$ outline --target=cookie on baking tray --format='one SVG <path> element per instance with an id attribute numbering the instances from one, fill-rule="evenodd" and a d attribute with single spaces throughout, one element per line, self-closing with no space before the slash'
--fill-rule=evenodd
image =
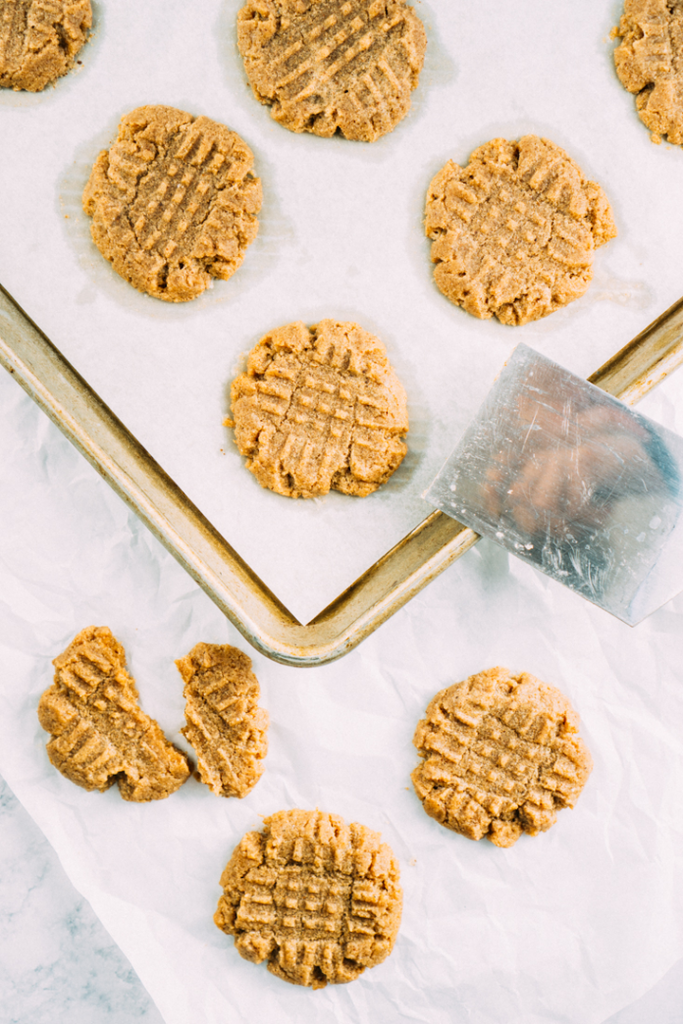
<path id="1" fill-rule="evenodd" d="M 623 16 L 613 34 L 622 39 L 614 52 L 616 72 L 621 82 L 628 91 L 636 94 L 636 106 L 640 120 L 651 130 L 653 141 L 660 142 L 663 135 L 670 143 L 683 144 L 683 4 L 678 0 L 625 0 Z"/>
<path id="2" fill-rule="evenodd" d="M 610 207 L 601 186 L 585 179 L 579 167 L 558 145 L 530 134 L 516 142 L 497 138 L 477 148 L 464 168 L 450 160 L 432 180 L 427 194 L 425 228 L 432 242 L 431 253 L 436 285 L 450 300 L 478 318 L 496 317 L 505 324 L 521 325 L 545 316 L 584 294 L 591 280 L 594 250 L 617 234 Z"/>
<path id="3" fill-rule="evenodd" d="M 402 901 L 398 864 L 389 846 L 382 842 L 379 834 L 357 823 L 347 825 L 340 816 L 298 809 L 278 812 L 263 820 L 263 831 L 247 833 L 235 849 L 220 879 L 223 890 L 214 919 L 217 926 L 229 935 L 234 935 L 236 948 L 242 957 L 259 964 L 265 960 L 270 971 L 285 981 L 318 989 L 329 983 L 344 983 L 356 979 L 366 968 L 378 965 L 391 953 L 400 924 Z"/>
<path id="4" fill-rule="evenodd" d="M 85 789 L 105 791 L 116 781 L 124 800 L 141 802 L 165 798 L 179 788 L 191 774 L 191 764 L 185 754 L 168 741 L 157 723 L 142 711 L 138 703 L 138 692 L 134 681 L 125 669 L 125 652 L 108 628 L 91 626 L 80 632 L 64 652 L 54 660 L 55 671 L 54 684 L 43 693 L 38 708 L 39 723 L 52 736 L 46 748 L 51 762 L 64 776 Z"/>
<path id="5" fill-rule="evenodd" d="M 87 40 L 92 23 L 91 0 L 0 0 L 0 87 L 33 92 L 40 91 L 70 70 L 77 55 Z"/>
<path id="6" fill-rule="evenodd" d="M 169 302 L 184 302 L 199 296 L 216 278 L 228 279 L 242 263 L 247 248 L 256 236 L 262 196 L 260 180 L 254 176 L 252 151 L 238 135 L 225 126 L 204 116 L 196 117 L 174 108 L 160 105 L 139 107 L 121 119 L 116 142 L 98 156 L 83 194 L 83 209 L 92 218 L 91 233 L 96 245 L 118 274 L 139 290 Z"/>
<path id="7" fill-rule="evenodd" d="M 393 129 L 409 110 L 411 91 L 417 86 L 426 46 L 424 27 L 411 6 L 401 0 L 247 0 L 237 18 L 237 39 L 248 79 L 258 101 L 270 106 L 272 117 L 293 132 L 308 132 L 327 137 L 340 133 L 348 139 L 372 142 Z"/>
<path id="8" fill-rule="evenodd" d="M 242 798 L 252 789 L 263 773 L 267 746 L 268 713 L 257 705 L 261 689 L 251 669 L 251 659 L 240 650 L 229 645 L 197 643 L 187 655 L 175 662 L 185 683 L 184 692 L 186 703 L 185 715 L 187 724 L 181 731 L 197 754 L 197 777 L 219 796 Z"/>
<path id="9" fill-rule="evenodd" d="M 414 743 L 423 760 L 412 774 L 413 785 L 427 813 L 448 828 L 476 841 L 485 837 L 500 848 L 512 846 L 523 832 L 534 836 L 554 825 L 558 808 L 573 807 L 592 769 L 592 757 L 578 733 L 579 719 L 566 697 L 558 690 L 525 673 L 512 676 L 506 668 L 497 667 L 479 673 L 436 694 L 427 707 L 426 716 L 417 726 Z"/>
<path id="10" fill-rule="evenodd" d="M 407 450 L 403 437 L 408 429 L 406 394 L 389 363 L 382 342 L 355 324 L 327 319 L 309 328 L 299 321 L 269 332 L 249 354 L 247 371 L 236 378 L 231 387 L 231 416 L 225 425 L 234 426 L 236 443 L 249 468 L 263 486 L 288 497 L 311 497 L 325 494 L 331 489 L 362 497 L 376 490 L 397 469 Z"/>

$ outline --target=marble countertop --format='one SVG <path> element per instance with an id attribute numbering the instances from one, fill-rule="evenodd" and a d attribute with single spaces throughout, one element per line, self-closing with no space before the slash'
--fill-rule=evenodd
<path id="1" fill-rule="evenodd" d="M 0 1024 L 164 1024 L 163 1019 L 125 956 L 112 940 L 88 904 L 68 880 L 52 847 L 0 776 Z M 682 959 L 643 997 L 609 1018 L 603 1024 L 683 1024 L 683 963 Z"/>
<path id="2" fill-rule="evenodd" d="M 124 955 L 114 943 L 90 907 L 67 878 L 52 847 L 2 778 L 0 778 L 0 1021 L 4 1024 L 130 1024 L 134 1021 L 149 1024 L 163 1024 L 163 1019 Z"/>

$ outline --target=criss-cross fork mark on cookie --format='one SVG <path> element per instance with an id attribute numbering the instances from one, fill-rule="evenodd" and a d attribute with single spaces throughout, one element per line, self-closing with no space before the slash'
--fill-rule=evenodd
<path id="1" fill-rule="evenodd" d="M 506 324 L 522 324 L 546 315 L 583 294 L 591 280 L 594 249 L 616 234 L 607 198 L 597 184 L 585 180 L 579 168 L 559 146 L 535 136 L 525 136 L 518 143 L 495 139 L 474 151 L 465 169 L 450 160 L 431 182 L 426 201 L 426 233 L 433 241 L 431 257 L 435 264 L 434 277 L 439 289 L 450 299 L 481 319 L 495 316 Z"/>
<path id="2" fill-rule="evenodd" d="M 405 393 L 389 364 L 382 343 L 353 324 L 324 321 L 308 330 L 302 323 L 290 324 L 267 335 L 250 354 L 247 373 L 234 380 L 231 391 L 235 439 L 241 453 L 247 457 L 247 465 L 262 485 L 292 497 L 322 495 L 333 489 L 362 496 L 372 493 L 398 467 L 407 450 L 402 438 L 408 428 Z"/>
<path id="3" fill-rule="evenodd" d="M 400 921 L 402 897 L 396 861 L 388 846 L 380 842 L 380 836 L 358 824 L 347 826 L 339 816 L 297 810 L 280 812 L 264 820 L 264 831 L 248 833 L 236 848 L 220 880 L 224 890 L 215 917 L 216 925 L 234 937 L 240 955 L 257 963 L 267 959 L 270 971 L 290 982 L 320 988 L 326 984 L 352 981 L 365 969 L 380 962 L 391 952 Z"/>
<path id="4" fill-rule="evenodd" d="M 651 130 L 653 141 L 660 142 L 663 135 L 671 144 L 683 144 L 683 2 L 679 0 L 626 0 L 620 24 L 614 32 L 622 41 L 614 52 L 615 67 L 619 78 L 628 91 L 636 94 L 636 105 L 640 119 Z"/>
<path id="5" fill-rule="evenodd" d="M 292 0 L 249 0 L 238 16 L 238 44 L 252 88 L 260 101 L 272 105 L 272 116 L 292 130 L 328 136 L 339 130 L 348 138 L 370 141 L 391 130 L 409 109 L 411 90 L 416 87 L 426 45 L 424 28 L 412 9 L 401 0 L 320 0 L 302 3 Z"/>
<path id="6" fill-rule="evenodd" d="M 116 143 L 98 157 L 83 196 L 84 210 L 93 217 L 92 232 L 96 244 L 123 277 L 141 290 L 170 301 L 185 301 L 203 292 L 213 278 L 228 279 L 241 264 L 246 248 L 256 236 L 258 225 L 256 217 L 261 205 L 261 185 L 252 172 L 253 158 L 250 149 L 237 134 L 203 116 L 196 119 L 171 107 L 141 107 L 122 119 Z"/>
<path id="7" fill-rule="evenodd" d="M 504 669 L 496 668 L 472 677 L 437 694 L 428 707 L 426 717 L 417 727 L 414 742 L 423 760 L 413 773 L 414 786 L 427 812 L 440 823 L 474 840 L 485 836 L 498 846 L 511 846 L 523 831 L 533 835 L 548 829 L 555 822 L 557 808 L 574 806 L 591 769 L 591 758 L 578 734 L 578 719 L 562 693 L 524 673 L 513 677 Z"/>
<path id="8" fill-rule="evenodd" d="M 75 57 L 86 41 L 92 22 L 91 0 L 0 0 L 0 87 L 39 91 L 68 71 L 73 64 Z"/>
<path id="9" fill-rule="evenodd" d="M 55 658 L 55 682 L 42 696 L 38 708 L 40 724 L 52 737 L 46 746 L 50 762 L 67 778 L 86 789 L 104 791 L 116 782 L 124 799 L 134 801 L 147 801 L 170 796 L 190 775 L 190 766 L 187 757 L 166 739 L 158 724 L 141 710 L 135 682 L 125 669 L 125 653 L 107 627 L 89 627 L 78 634 L 64 653 Z"/>
<path id="10" fill-rule="evenodd" d="M 267 748 L 268 713 L 257 705 L 261 689 L 251 669 L 251 659 L 233 646 L 197 643 L 187 656 L 175 662 L 184 681 L 186 727 L 181 730 L 197 754 L 197 775 L 218 796 L 244 797 L 262 776 Z"/>

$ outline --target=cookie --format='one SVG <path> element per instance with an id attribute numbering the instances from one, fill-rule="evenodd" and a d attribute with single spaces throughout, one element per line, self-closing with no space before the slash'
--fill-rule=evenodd
<path id="1" fill-rule="evenodd" d="M 485 837 L 500 848 L 512 846 L 523 832 L 534 836 L 554 825 L 558 808 L 573 807 L 592 769 L 592 757 L 578 734 L 579 718 L 562 692 L 525 673 L 512 676 L 506 668 L 497 667 L 480 673 L 437 693 L 428 706 L 425 718 L 417 726 L 414 742 L 423 761 L 412 773 L 413 784 L 427 814 L 446 827 L 476 841 Z"/>
<path id="2" fill-rule="evenodd" d="M 625 0 L 623 14 L 614 34 L 622 40 L 614 52 L 616 72 L 621 82 L 628 91 L 636 94 L 636 106 L 640 119 L 651 131 L 653 141 L 658 142 L 665 136 L 672 144 L 683 144 L 683 3 L 679 0 Z"/>
<path id="3" fill-rule="evenodd" d="M 617 234 L 608 201 L 600 186 L 584 178 L 580 169 L 558 145 L 530 134 L 515 142 L 497 138 L 475 149 L 464 169 L 450 160 L 432 180 L 427 194 L 425 229 L 430 240 L 435 282 L 446 297 L 480 319 L 496 317 L 504 324 L 521 325 L 545 316 L 584 294 L 591 280 L 594 250 Z"/>
<path id="4" fill-rule="evenodd" d="M 91 0 L 0 0 L 0 87 L 37 92 L 67 73 L 73 65 L 77 55 L 87 40 L 92 23 Z"/>
<path id="5" fill-rule="evenodd" d="M 135 682 L 125 669 L 125 652 L 108 628 L 91 626 L 80 632 L 64 652 L 54 660 L 55 672 L 54 684 L 42 695 L 37 709 L 41 726 L 52 735 L 46 747 L 50 761 L 64 776 L 85 789 L 104 791 L 116 782 L 124 799 L 139 802 L 165 798 L 179 788 L 191 774 L 191 761 L 166 739 L 158 724 L 140 709 Z"/>
<path id="6" fill-rule="evenodd" d="M 383 343 L 353 323 L 324 320 L 308 329 L 302 322 L 291 323 L 267 334 L 249 354 L 247 371 L 234 381 L 231 388 L 232 418 L 225 423 L 234 427 L 236 445 L 261 485 L 288 497 L 312 497 L 326 494 L 331 488 L 355 496 L 367 496 L 385 482 L 400 464 L 407 450 L 403 437 L 408 429 L 406 394 L 389 363 Z"/>
<path id="7" fill-rule="evenodd" d="M 219 796 L 242 798 L 251 790 L 262 775 L 267 748 L 268 713 L 257 706 L 260 693 L 258 681 L 252 671 L 250 657 L 231 645 L 197 643 L 186 657 L 175 661 L 184 682 L 185 714 L 187 725 L 180 730 L 197 753 L 197 777 Z"/>
<path id="8" fill-rule="evenodd" d="M 338 132 L 348 139 L 370 142 L 391 131 L 409 111 L 411 92 L 417 86 L 427 43 L 423 26 L 411 6 L 400 0 L 247 0 L 237 17 L 237 41 L 250 85 L 258 101 L 271 107 L 272 117 L 291 131 L 329 137 Z"/>
<path id="9" fill-rule="evenodd" d="M 140 291 L 169 302 L 183 302 L 198 297 L 217 278 L 227 280 L 241 265 L 247 248 L 256 236 L 262 196 L 260 180 L 253 175 L 253 154 L 244 141 L 222 124 L 166 106 L 143 106 L 122 117 L 116 142 L 98 156 L 83 194 L 83 209 L 92 218 L 91 233 L 95 244 L 119 275 Z"/>
<path id="10" fill-rule="evenodd" d="M 266 960 L 269 971 L 288 982 L 318 989 L 329 983 L 344 983 L 354 980 L 367 968 L 378 965 L 391 953 L 400 924 L 402 897 L 397 860 L 379 834 L 357 823 L 347 825 L 341 817 L 321 812 L 298 810 L 281 811 L 263 820 L 263 831 L 247 833 L 234 851 L 220 879 L 224 891 L 213 919 L 218 927 L 235 938 L 235 946 L 242 957 L 258 964 Z"/>

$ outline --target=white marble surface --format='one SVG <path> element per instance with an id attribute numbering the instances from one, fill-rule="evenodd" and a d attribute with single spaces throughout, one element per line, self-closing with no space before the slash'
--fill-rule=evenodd
<path id="1" fill-rule="evenodd" d="M 91 908 L 71 884 L 47 840 L 4 781 L 0 777 L 0 1022 L 9 1024 L 163 1024 L 163 1019 L 122 952 L 112 941 Z"/>
<path id="2" fill-rule="evenodd" d="M 72 886 L 48 842 L 0 776 L 0 1022 L 8 1024 L 163 1024 L 163 1019 L 121 950 L 114 944 L 89 905 Z M 681 1024 L 683 1020 L 683 961 L 676 963 L 649 993 L 609 1018 L 604 1024 Z"/>

